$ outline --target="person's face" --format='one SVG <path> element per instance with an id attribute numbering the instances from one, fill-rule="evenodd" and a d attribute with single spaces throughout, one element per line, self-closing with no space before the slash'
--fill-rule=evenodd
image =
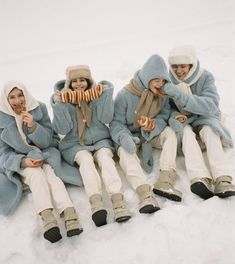
<path id="1" fill-rule="evenodd" d="M 158 95 L 160 91 L 160 90 L 164 85 L 165 84 L 165 80 L 160 78 L 158 78 L 151 80 L 149 83 L 149 89 L 156 95 Z"/>
<path id="2" fill-rule="evenodd" d="M 17 88 L 13 88 L 9 94 L 8 93 L 8 98 L 7 98 L 10 105 L 15 113 L 19 115 L 24 110 L 26 102 L 25 103 L 25 98 L 22 90 L 21 90 Z"/>
<path id="3" fill-rule="evenodd" d="M 86 79 L 84 78 L 76 78 L 78 79 L 73 79 L 71 82 L 71 86 L 74 91 L 85 91 L 88 87 L 88 83 Z"/>
<path id="4" fill-rule="evenodd" d="M 192 67 L 192 65 L 190 64 L 175 64 L 171 66 L 172 68 L 172 69 L 176 75 L 179 80 L 184 80 L 187 75 Z"/>

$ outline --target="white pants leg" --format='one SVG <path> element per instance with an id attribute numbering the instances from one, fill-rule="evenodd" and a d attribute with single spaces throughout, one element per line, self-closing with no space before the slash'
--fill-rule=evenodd
<path id="1" fill-rule="evenodd" d="M 201 140 L 205 143 L 207 151 L 207 155 L 210 167 L 214 181 L 217 177 L 226 175 L 230 176 L 231 174 L 229 163 L 229 162 L 223 149 L 221 141 L 219 136 L 214 133 L 212 129 L 208 126 L 203 126 L 199 133 Z"/>
<path id="2" fill-rule="evenodd" d="M 160 156 L 160 170 L 168 171 L 172 170 L 176 170 L 176 163 L 177 143 L 177 139 L 175 133 L 170 127 L 166 127 L 160 134 L 160 135 L 154 138 L 151 142 L 152 146 L 156 148 L 161 148 L 162 150 Z"/>
<path id="3" fill-rule="evenodd" d="M 101 176 L 108 194 L 111 195 L 115 193 L 119 193 L 122 185 L 120 177 L 117 170 L 115 166 L 115 163 L 113 159 L 113 154 L 111 150 L 107 148 L 102 148 L 97 151 L 96 151 L 94 155 L 94 159 L 97 163 L 99 167 L 101 170 Z"/>
<path id="4" fill-rule="evenodd" d="M 182 144 L 182 150 L 185 157 L 185 164 L 188 176 L 189 176 L 190 180 L 194 179 L 195 178 L 201 178 L 203 177 L 212 179 L 209 171 L 205 163 L 202 153 L 201 149 L 196 139 L 196 135 L 195 134 L 192 130 L 192 126 L 186 125 L 183 131 Z"/>
<path id="5" fill-rule="evenodd" d="M 73 207 L 72 203 L 68 195 L 64 185 L 60 178 L 55 175 L 53 169 L 48 165 L 43 165 L 43 168 L 39 167 L 35 168 L 25 168 L 20 174 L 22 179 L 24 183 L 28 185 L 32 193 L 33 199 L 37 212 L 39 213 L 46 209 L 53 208 L 52 200 L 60 214 L 65 208 L 69 207 Z"/>
<path id="6" fill-rule="evenodd" d="M 66 189 L 64 184 L 60 178 L 56 176 L 54 171 L 50 165 L 46 164 L 44 164 L 43 167 L 47 180 L 51 194 L 53 203 L 55 206 L 59 214 L 61 214 L 66 208 L 70 207 L 74 207 L 73 203 L 72 202 Z"/>
<path id="7" fill-rule="evenodd" d="M 75 162 L 80 166 L 79 170 L 80 170 L 81 177 L 82 177 L 85 189 L 88 196 L 89 197 L 90 197 L 94 194 L 98 193 L 101 194 L 102 187 L 101 186 L 101 180 L 98 172 L 95 166 L 95 165 L 92 153 L 86 150 L 80 150 L 75 156 Z"/>
<path id="8" fill-rule="evenodd" d="M 140 164 L 140 161 L 137 155 L 135 154 L 129 154 L 123 147 L 119 147 L 118 152 L 118 156 L 120 157 L 120 161 L 119 162 L 121 167 L 125 174 L 128 181 L 131 185 L 133 189 L 135 189 L 139 186 L 147 183 L 147 178 Z"/>
<path id="9" fill-rule="evenodd" d="M 35 168 L 24 168 L 20 174 L 22 179 L 24 183 L 28 185 L 32 193 L 34 204 L 36 208 L 37 213 L 39 213 L 46 209 L 53 208 L 53 206 L 51 200 L 50 192 L 45 175 L 41 167 L 39 167 Z"/>

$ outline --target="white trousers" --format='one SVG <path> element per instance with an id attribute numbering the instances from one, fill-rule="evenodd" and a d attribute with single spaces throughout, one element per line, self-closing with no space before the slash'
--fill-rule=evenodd
<path id="1" fill-rule="evenodd" d="M 119 162 L 122 169 L 128 181 L 132 187 L 134 189 L 135 189 L 139 186 L 147 183 L 147 178 L 140 164 L 140 161 L 137 155 L 138 154 L 131 154 L 126 151 L 121 145 L 118 150 L 118 155 L 120 159 Z"/>
<path id="2" fill-rule="evenodd" d="M 111 195 L 115 193 L 119 193 L 121 189 L 122 183 L 113 159 L 113 154 L 111 150 L 107 148 L 101 148 L 92 155 L 92 153 L 86 150 L 83 150 L 76 153 L 75 157 L 75 161 L 79 166 L 80 173 L 82 177 L 85 189 L 88 196 L 89 197 L 97 193 L 101 193 L 102 189 L 102 184 L 101 179 L 102 179 L 105 187 L 108 194 Z M 97 163 L 101 171 L 101 178 L 96 168 L 95 163 Z"/>
<path id="3" fill-rule="evenodd" d="M 154 148 L 158 148 L 162 149 L 160 156 L 160 170 L 176 170 L 176 162 L 177 144 L 177 140 L 176 136 L 174 132 L 170 127 L 166 127 L 161 133 L 160 135 L 151 140 L 151 143 Z M 123 147 L 119 147 L 118 152 L 120 159 L 120 165 L 124 172 L 128 181 L 134 189 L 143 184 L 147 184 L 147 177 L 140 164 L 140 160 L 136 154 L 129 154 Z"/>
<path id="4" fill-rule="evenodd" d="M 43 210 L 52 208 L 54 207 L 60 215 L 67 207 L 74 207 L 70 199 L 67 191 L 64 184 L 60 178 L 56 176 L 53 170 L 49 164 L 45 164 L 41 167 L 33 168 L 27 168 L 23 169 L 20 175 L 23 182 L 28 185 L 32 193 L 33 199 L 37 212 L 38 213 L 42 212 Z"/>
<path id="5" fill-rule="evenodd" d="M 207 156 L 209 164 L 210 170 L 207 167 L 203 157 L 201 149 L 196 139 L 196 134 L 192 130 L 192 126 L 186 126 L 183 131 L 182 148 L 185 158 L 185 164 L 188 175 L 191 180 L 196 177 L 200 178 L 204 177 L 209 178 L 215 180 L 217 177 L 227 175 L 231 176 L 231 172 L 229 168 L 229 162 L 223 149 L 221 142 L 220 137 L 214 133 L 212 129 L 208 126 L 203 126 L 199 133 L 201 140 L 205 143 L 207 151 Z"/>
<path id="6" fill-rule="evenodd" d="M 160 170 L 164 170 L 168 171 L 172 170 L 176 170 L 176 164 L 177 144 L 177 138 L 174 131 L 169 127 L 166 127 L 160 134 L 160 135 L 156 137 L 151 140 L 151 143 L 153 147 L 158 149 L 162 149 L 160 156 L 160 159 L 159 163 L 160 167 Z"/>

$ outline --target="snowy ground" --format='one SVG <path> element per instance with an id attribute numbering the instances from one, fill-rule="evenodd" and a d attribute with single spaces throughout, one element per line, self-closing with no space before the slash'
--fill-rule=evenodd
<path id="1" fill-rule="evenodd" d="M 89 64 L 96 80 L 106 79 L 112 81 L 116 88 L 115 94 L 133 75 L 152 53 L 158 53 L 166 59 L 170 49 L 179 44 L 192 44 L 196 47 L 202 66 L 214 73 L 221 98 L 221 108 L 227 116 L 227 124 L 235 140 L 234 68 L 235 62 L 235 4 L 233 0 L 222 1 L 218 0 L 180 0 L 176 1 L 142 0 L 102 0 L 96 1 L 86 0 L 0 0 L 0 88 L 7 81 L 14 79 L 21 81 L 27 85 L 36 98 L 47 103 L 51 115 L 49 100 L 55 82 L 65 77 L 66 66 L 78 64 Z M 179 179 L 177 185 L 184 195 L 181 204 L 158 197 L 162 210 L 153 215 L 139 215 L 136 195 L 123 178 L 123 191 L 133 216 L 129 222 L 121 224 L 114 223 L 111 210 L 109 216 L 109 224 L 96 229 L 91 219 L 88 200 L 83 189 L 68 186 L 68 190 L 80 215 L 84 231 L 80 236 L 67 239 L 62 220 L 59 219 L 64 240 L 53 245 L 43 239 L 40 220 L 34 211 L 31 194 L 26 196 L 13 215 L 6 217 L 0 216 L 0 264 L 7 264 L 38 264 L 42 263 L 85 264 L 95 263 L 110 264 L 122 263 L 133 264 L 145 263 L 152 264 L 231 264 L 235 263 L 235 197 L 223 200 L 216 197 L 204 201 L 192 194 L 189 189 L 189 181 L 185 172 L 184 159 L 178 156 L 177 161 Z M 153 183 L 157 178 L 159 153 L 155 151 L 155 172 L 149 175 L 149 182 Z M 235 177 L 235 151 L 230 149 L 227 153 L 231 161 L 231 169 Z M 107 208 L 111 209 L 111 205 L 106 195 L 105 200 Z"/>

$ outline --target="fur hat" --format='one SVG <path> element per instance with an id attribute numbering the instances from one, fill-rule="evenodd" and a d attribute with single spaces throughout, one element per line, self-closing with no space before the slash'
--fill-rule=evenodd
<path id="1" fill-rule="evenodd" d="M 69 89 L 70 84 L 73 79 L 82 78 L 88 79 L 91 87 L 93 86 L 94 82 L 93 77 L 92 79 L 90 68 L 86 65 L 77 65 L 75 66 L 69 66 L 66 70 L 66 81 L 65 83 L 64 90 L 67 89 Z"/>
<path id="2" fill-rule="evenodd" d="M 190 64 L 195 65 L 197 62 L 197 57 L 196 52 L 194 47 L 189 45 L 184 45 L 186 46 L 180 46 L 175 48 L 171 50 L 169 54 L 168 61 L 170 65 L 179 64 Z"/>

